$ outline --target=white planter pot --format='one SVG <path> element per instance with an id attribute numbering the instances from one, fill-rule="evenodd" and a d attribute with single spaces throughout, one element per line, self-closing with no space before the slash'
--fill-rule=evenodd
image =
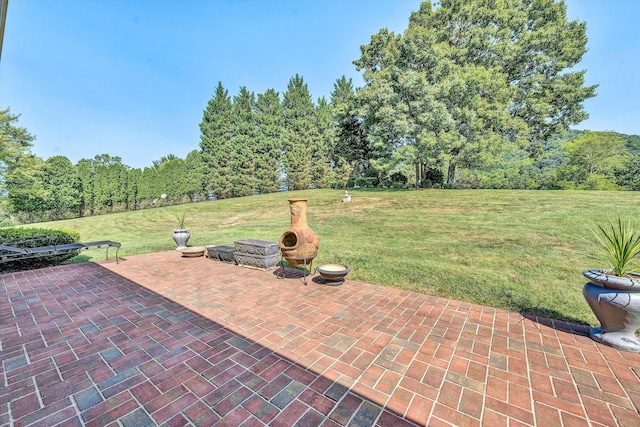
<path id="1" fill-rule="evenodd" d="M 173 239 L 175 242 L 177 246 L 175 250 L 177 251 L 181 251 L 181 250 L 186 248 L 187 243 L 190 237 L 190 234 L 188 229 L 174 229 L 173 235 Z"/>
<path id="2" fill-rule="evenodd" d="M 634 274 L 630 277 L 620 277 L 607 274 L 602 270 L 587 270 L 582 274 L 591 281 L 583 287 L 583 294 L 590 307 L 600 322 L 600 327 L 591 328 L 590 335 L 594 340 L 618 349 L 627 351 L 640 352 L 640 340 L 636 335 L 636 330 L 640 329 L 640 276 Z"/>

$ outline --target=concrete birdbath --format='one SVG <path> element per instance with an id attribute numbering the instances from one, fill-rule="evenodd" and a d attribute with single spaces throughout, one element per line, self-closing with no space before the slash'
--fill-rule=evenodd
<path id="1" fill-rule="evenodd" d="M 324 264 L 316 267 L 316 271 L 321 275 L 327 285 L 331 285 L 335 286 L 340 285 L 344 283 L 346 275 L 351 271 L 349 267 L 345 265 L 341 264 Z"/>

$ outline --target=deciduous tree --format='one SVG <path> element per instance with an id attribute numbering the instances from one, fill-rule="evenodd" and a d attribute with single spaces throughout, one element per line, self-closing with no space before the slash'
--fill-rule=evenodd
<path id="1" fill-rule="evenodd" d="M 594 189 L 612 189 L 614 185 L 616 170 L 625 164 L 631 155 L 626 145 L 626 136 L 613 132 L 604 132 L 586 131 L 577 138 L 566 143 L 565 150 L 569 157 L 567 166 L 561 172 L 567 179 L 572 181 L 576 187 Z"/>
<path id="2" fill-rule="evenodd" d="M 8 190 L 8 210 L 13 213 L 26 213 L 28 222 L 33 222 L 47 209 L 47 194 L 43 182 L 43 176 L 44 162 L 41 158 L 29 153 L 18 156 L 9 169 L 6 176 L 6 183 Z"/>
<path id="3" fill-rule="evenodd" d="M 442 0 L 436 8 L 430 1 L 422 2 L 420 9 L 411 15 L 407 29 L 401 36 L 383 29 L 372 37 L 370 44 L 361 47 L 362 55 L 355 63 L 358 70 L 363 70 L 366 85 L 358 92 L 367 137 L 378 158 L 391 158 L 391 154 L 406 145 L 416 146 L 415 162 L 439 161 L 448 163 L 447 182 L 454 183 L 456 167 L 474 167 L 496 157 L 506 142 L 519 143 L 535 155 L 542 141 L 587 118 L 582 102 L 594 94 L 595 86 L 584 86 L 584 71 L 573 71 L 586 49 L 585 23 L 567 20 L 565 3 L 552 0 Z"/>
<path id="4" fill-rule="evenodd" d="M 35 138 L 26 128 L 17 126 L 19 115 L 11 114 L 9 106 L 6 109 L 0 110 L 0 203 L 6 200 L 7 192 L 7 174 L 14 172 L 19 175 L 21 175 L 19 171 L 14 170 L 17 166 L 26 167 L 33 165 L 33 162 L 28 160 L 20 163 L 18 163 L 20 156 L 30 156 L 30 149 Z M 28 175 L 30 171 L 25 171 L 24 175 Z"/>

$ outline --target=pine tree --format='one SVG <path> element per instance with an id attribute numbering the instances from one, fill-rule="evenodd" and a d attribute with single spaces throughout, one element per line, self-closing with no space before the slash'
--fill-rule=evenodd
<path id="1" fill-rule="evenodd" d="M 233 109 L 233 151 L 231 163 L 231 173 L 233 189 L 233 196 L 238 197 L 250 195 L 254 194 L 255 182 L 255 172 L 254 149 L 256 134 L 254 106 L 256 97 L 243 86 L 234 100 Z"/>
<path id="2" fill-rule="evenodd" d="M 46 209 L 50 210 L 51 219 L 57 220 L 65 218 L 71 211 L 76 209 L 80 204 L 80 188 L 77 170 L 69 159 L 63 156 L 54 156 L 46 159 L 43 170 L 43 185 L 47 195 L 47 205 Z"/>
<path id="3" fill-rule="evenodd" d="M 94 210 L 94 177 L 95 171 L 91 160 L 86 159 L 82 159 L 76 164 L 80 185 L 80 193 L 81 203 L 79 209 L 79 213 L 81 217 L 87 215 L 92 215 Z"/>
<path id="4" fill-rule="evenodd" d="M 310 185 L 310 178 L 311 152 L 314 141 L 318 136 L 317 127 L 315 121 L 315 108 L 307 85 L 298 74 L 290 79 L 287 90 L 283 95 L 284 125 L 283 143 L 285 152 L 283 160 L 286 175 L 290 190 L 308 189 Z"/>
<path id="5" fill-rule="evenodd" d="M 282 154 L 283 148 L 281 142 L 283 130 L 282 108 L 280 102 L 279 94 L 273 89 L 269 89 L 263 94 L 259 94 L 257 98 L 256 109 L 256 116 L 257 130 L 255 152 L 255 162 L 256 190 L 260 193 L 269 193 L 278 191 L 281 184 L 282 166 Z"/>
<path id="6" fill-rule="evenodd" d="M 162 194 L 166 194 L 170 204 L 175 204 L 182 203 L 191 201 L 188 195 L 187 180 L 187 169 L 185 160 L 176 157 L 176 156 L 172 156 L 167 160 L 163 161 L 158 168 L 158 177 L 162 185 Z"/>
<path id="7" fill-rule="evenodd" d="M 336 133 L 334 167 L 339 169 L 340 180 L 347 180 L 352 169 L 358 177 L 363 175 L 370 166 L 369 161 L 372 156 L 368 143 L 363 131 L 362 121 L 358 114 L 358 108 L 356 92 L 351 78 L 347 79 L 343 76 L 334 82 L 334 89 L 331 94 L 331 102 L 333 117 L 336 127 Z"/>
<path id="8" fill-rule="evenodd" d="M 335 135 L 336 129 L 332 117 L 332 107 L 323 96 L 319 99 L 316 111 L 316 124 L 318 132 L 318 136 L 312 145 L 310 170 L 311 174 L 311 184 L 316 188 L 328 188 L 333 178 L 332 168 L 333 160 L 333 154 L 335 146 Z"/>
<path id="9" fill-rule="evenodd" d="M 128 171 L 129 167 L 123 164 L 120 157 L 107 154 L 96 155 L 93 159 L 81 159 L 78 163 L 77 168 L 81 186 L 83 209 L 89 210 L 92 214 L 108 212 L 124 209 L 127 203 L 127 194 L 125 190 L 127 187 Z"/>
<path id="10" fill-rule="evenodd" d="M 139 196 L 140 186 L 142 178 L 142 170 L 139 168 L 133 168 L 128 170 L 127 175 L 127 186 L 126 190 L 127 200 L 127 210 L 134 210 L 138 209 L 139 205 Z"/>
<path id="11" fill-rule="evenodd" d="M 202 154 L 197 150 L 192 150 L 187 156 L 185 160 L 187 169 L 186 184 L 189 193 L 192 196 L 193 200 L 207 200 L 207 185 L 206 181 L 207 173 L 206 174 L 207 167 Z"/>
<path id="12" fill-rule="evenodd" d="M 210 174 L 210 181 L 208 188 L 213 190 L 218 198 L 227 198 L 233 196 L 233 189 L 231 177 L 232 137 L 232 103 L 227 91 L 223 87 L 221 82 L 219 82 L 214 95 L 208 103 L 207 107 L 203 113 L 203 118 L 200 124 L 201 134 L 200 145 L 204 160 L 208 163 Z"/>
<path id="13" fill-rule="evenodd" d="M 142 177 L 140 182 L 138 199 L 143 206 L 153 205 L 155 200 L 163 193 L 161 187 L 158 183 L 158 167 L 145 167 L 142 172 Z"/>

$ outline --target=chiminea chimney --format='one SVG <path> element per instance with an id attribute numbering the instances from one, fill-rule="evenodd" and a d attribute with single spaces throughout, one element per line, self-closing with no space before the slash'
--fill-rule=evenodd
<path id="1" fill-rule="evenodd" d="M 319 246 L 319 236 L 308 226 L 306 215 L 307 206 L 306 203 L 307 199 L 289 199 L 291 216 L 291 227 L 280 237 L 279 244 L 283 258 L 292 266 L 301 265 L 309 265 L 311 261 L 317 254 Z"/>

